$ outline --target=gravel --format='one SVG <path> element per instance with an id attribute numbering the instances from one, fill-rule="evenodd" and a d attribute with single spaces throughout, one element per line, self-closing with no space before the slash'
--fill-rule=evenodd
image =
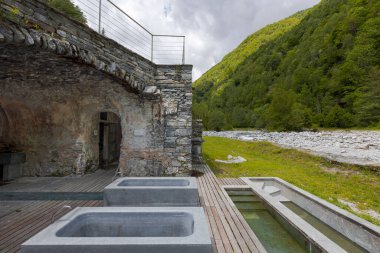
<path id="1" fill-rule="evenodd" d="M 256 130 L 254 131 L 223 131 L 219 132 L 211 131 L 202 132 L 204 136 L 216 136 L 247 141 L 267 141 L 278 145 L 282 147 L 298 149 L 339 162 L 363 165 L 380 166 L 380 131 L 340 131 L 302 132 L 269 132 Z"/>

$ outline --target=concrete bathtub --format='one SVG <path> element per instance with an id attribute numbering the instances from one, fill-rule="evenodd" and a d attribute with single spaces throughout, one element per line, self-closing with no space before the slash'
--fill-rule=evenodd
<path id="1" fill-rule="evenodd" d="M 203 210 L 199 207 L 174 208 L 160 207 L 137 207 L 86 207 L 75 209 L 24 243 L 21 250 L 22 253 L 72 253 L 76 252 L 87 253 L 106 253 L 110 252 L 117 253 L 127 252 L 132 253 L 148 252 L 163 253 L 191 253 L 195 252 L 202 253 L 211 253 L 211 243 Z"/>
<path id="2" fill-rule="evenodd" d="M 147 178 L 141 177 L 126 177 L 124 178 L 119 178 L 105 188 L 104 193 L 104 206 L 199 206 L 199 198 L 196 178 L 188 177 L 179 177 L 175 178 L 161 177 L 151 177 Z"/>

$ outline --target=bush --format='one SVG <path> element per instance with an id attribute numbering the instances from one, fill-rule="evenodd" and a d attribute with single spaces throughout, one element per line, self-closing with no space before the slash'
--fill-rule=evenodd
<path id="1" fill-rule="evenodd" d="M 351 127 L 355 125 L 355 121 L 354 117 L 351 113 L 347 112 L 342 108 L 340 106 L 336 105 L 329 111 L 325 118 L 324 122 L 324 126 L 327 127 L 331 127 L 344 128 Z"/>
<path id="2" fill-rule="evenodd" d="M 311 125 L 311 113 L 310 109 L 307 108 L 298 103 L 294 103 L 291 110 L 288 123 L 285 130 L 300 131 L 304 128 L 312 126 Z"/>
<path id="3" fill-rule="evenodd" d="M 209 109 L 207 104 L 203 102 L 202 103 L 198 103 L 194 102 L 192 108 L 192 114 L 194 119 L 202 119 L 203 125 L 204 125 L 206 129 L 208 124 Z"/>
<path id="4" fill-rule="evenodd" d="M 69 17 L 83 24 L 86 24 L 87 22 L 86 18 L 80 8 L 74 4 L 71 0 L 44 0 L 45 3 L 54 8 L 65 14 Z"/>
<path id="5" fill-rule="evenodd" d="M 208 129 L 211 130 L 220 131 L 226 128 L 226 121 L 224 113 L 219 110 L 215 110 L 210 113 L 208 123 Z"/>
<path id="6" fill-rule="evenodd" d="M 248 127 L 252 126 L 254 121 L 252 112 L 246 108 L 239 107 L 235 107 L 232 111 L 231 120 L 231 124 L 235 127 L 241 128 Z"/>
<path id="7" fill-rule="evenodd" d="M 321 113 L 318 113 L 312 116 L 312 123 L 314 126 L 315 127 L 319 127 L 324 125 L 324 120 L 325 116 Z"/>

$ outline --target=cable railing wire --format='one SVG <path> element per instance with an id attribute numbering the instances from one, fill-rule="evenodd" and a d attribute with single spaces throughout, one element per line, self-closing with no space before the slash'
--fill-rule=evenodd
<path id="1" fill-rule="evenodd" d="M 88 26 L 104 36 L 114 40 L 132 51 L 157 64 L 185 64 L 185 36 L 169 35 L 154 35 L 148 30 L 121 9 L 110 0 L 74 0 L 74 1 L 82 11 L 87 19 Z"/>
<path id="2" fill-rule="evenodd" d="M 142 45 L 140 44 L 144 42 L 140 40 L 142 39 L 136 38 L 138 37 L 132 36 L 128 37 L 127 34 L 118 33 L 120 32 L 112 27 L 109 27 L 108 24 L 106 28 L 108 28 L 108 33 L 112 34 L 116 36 L 119 35 L 118 37 L 120 37 L 120 36 L 131 41 L 133 43 L 137 45 Z M 118 34 L 114 34 L 111 32 L 109 32 L 110 30 L 116 33 Z M 145 45 L 149 46 L 150 49 L 150 45 L 146 43 L 145 44 Z M 135 40 L 133 40 L 129 38 L 133 38 Z M 149 50 L 148 48 L 148 52 L 149 54 Z"/>
<path id="3" fill-rule="evenodd" d="M 126 21 L 126 24 L 121 23 L 119 20 L 112 16 L 107 13 L 108 15 L 118 23 L 123 26 L 124 25 L 126 25 L 131 28 L 124 27 L 128 29 L 132 29 L 135 31 L 129 30 L 137 36 L 143 36 L 141 37 L 147 40 L 148 40 L 152 39 L 150 37 L 152 35 L 145 33 L 145 34 L 140 31 L 139 31 L 134 27 L 128 23 Z M 145 37 L 145 35 L 148 35 L 149 37 Z M 107 19 L 110 22 L 114 22 L 112 21 L 111 21 Z"/>
<path id="4" fill-rule="evenodd" d="M 130 26 L 132 28 L 137 32 L 142 33 L 142 31 L 137 29 L 140 27 L 141 28 L 137 23 L 137 26 L 134 27 L 133 24 L 135 23 L 126 23 L 126 25 Z M 146 30 L 143 30 L 145 33 L 146 34 L 152 35 L 151 33 Z M 134 20 L 130 19 L 128 15 L 125 15 L 121 17 L 127 17 L 125 18 L 132 20 L 132 21 Z M 104 6 L 106 10 L 113 12 L 113 11 L 109 9 L 105 6 Z M 124 14 L 124 12 L 119 12 L 119 14 Z M 124 23 L 123 25 L 125 25 Z"/>

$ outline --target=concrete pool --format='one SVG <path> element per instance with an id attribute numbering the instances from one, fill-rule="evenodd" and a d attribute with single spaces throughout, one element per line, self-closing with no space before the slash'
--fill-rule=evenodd
<path id="1" fill-rule="evenodd" d="M 285 214 L 289 211 L 292 216 L 294 213 L 297 218 L 295 224 L 301 225 L 304 222 L 311 227 L 308 231 L 312 236 L 316 230 L 323 234 L 322 239 L 329 239 L 339 248 L 349 252 L 377 252 L 380 248 L 380 227 L 369 222 L 307 192 L 279 178 L 242 178 L 257 194 L 264 197 L 267 202 L 275 207 L 279 211 Z"/>
<path id="2" fill-rule="evenodd" d="M 248 186 L 223 186 L 224 189 L 262 243 L 268 252 L 288 252 L 286 248 L 293 248 L 290 252 L 347 252 L 351 253 L 370 252 L 377 252 L 380 247 L 380 228 L 325 201 L 278 178 L 242 178 Z"/>
<path id="3" fill-rule="evenodd" d="M 77 208 L 60 219 L 24 243 L 21 248 L 21 253 L 46 253 L 50 252 L 61 253 L 70 253 L 74 252 L 89 253 L 126 252 L 135 253 L 146 252 L 169 253 L 191 253 L 195 252 L 204 253 L 211 253 L 211 241 L 208 232 L 207 222 L 202 207 L 94 207 Z"/>
<path id="4" fill-rule="evenodd" d="M 264 247 L 268 253 L 305 253 L 309 251 L 289 232 L 289 224 L 287 224 L 287 228 L 284 227 L 282 222 L 275 218 L 275 217 L 264 202 L 248 188 L 236 188 L 224 187 L 233 202 Z"/>
<path id="5" fill-rule="evenodd" d="M 119 178 L 106 187 L 104 191 L 104 205 L 107 206 L 199 206 L 198 186 L 195 178 L 189 177 L 179 177 L 175 178 L 159 177 L 142 178 L 134 177 L 126 177 L 124 178 Z"/>

